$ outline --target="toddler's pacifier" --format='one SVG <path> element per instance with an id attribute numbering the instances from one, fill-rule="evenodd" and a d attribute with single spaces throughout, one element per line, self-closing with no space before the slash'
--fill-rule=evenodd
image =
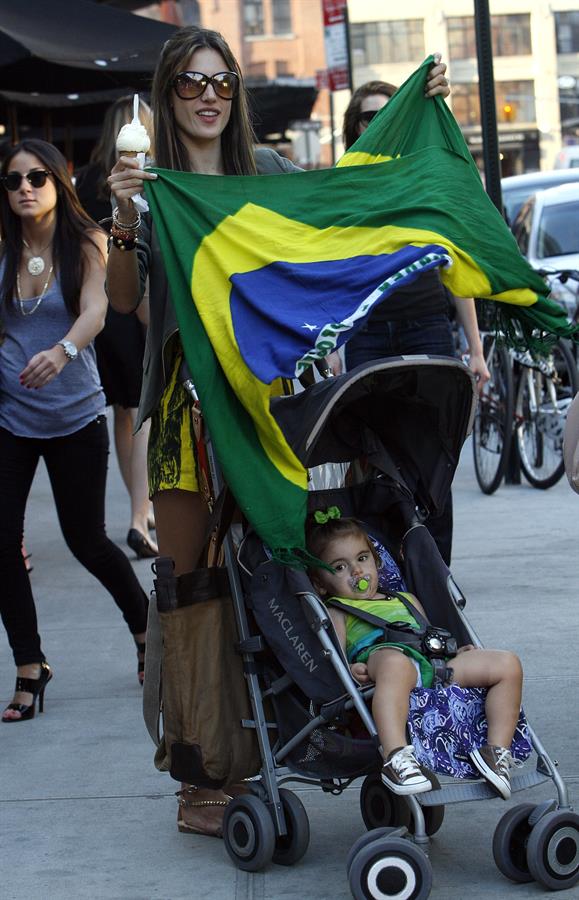
<path id="1" fill-rule="evenodd" d="M 370 581 L 369 577 L 365 575 L 360 575 L 362 576 L 357 576 L 350 579 L 350 585 L 353 590 L 359 593 L 365 593 L 370 586 Z"/>

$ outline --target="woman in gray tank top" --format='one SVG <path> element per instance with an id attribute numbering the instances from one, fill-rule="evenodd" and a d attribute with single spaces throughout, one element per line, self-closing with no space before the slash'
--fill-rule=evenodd
<path id="1" fill-rule="evenodd" d="M 26 502 L 39 459 L 43 457 L 48 471 L 58 516 L 66 542 L 75 556 L 110 591 L 138 645 L 143 645 L 146 627 L 146 597 L 125 554 L 105 535 L 104 508 L 108 447 L 104 397 L 96 368 L 93 339 L 102 328 L 107 306 L 104 290 L 106 236 L 83 211 L 69 177 L 65 159 L 55 147 L 41 140 L 25 140 L 11 150 L 2 164 L 0 198 L 0 478 L 0 611 L 17 668 L 15 696 L 1 717 L 5 724 L 34 718 L 37 697 L 41 713 L 46 685 L 53 676 L 42 651 L 30 581 L 20 550 Z"/>

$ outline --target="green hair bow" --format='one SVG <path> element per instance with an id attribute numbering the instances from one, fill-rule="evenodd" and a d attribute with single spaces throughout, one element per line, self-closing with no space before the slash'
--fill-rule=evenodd
<path id="1" fill-rule="evenodd" d="M 341 519 L 341 513 L 340 509 L 336 506 L 331 506 L 324 513 L 321 509 L 314 512 L 314 519 L 317 524 L 325 524 L 332 519 Z"/>

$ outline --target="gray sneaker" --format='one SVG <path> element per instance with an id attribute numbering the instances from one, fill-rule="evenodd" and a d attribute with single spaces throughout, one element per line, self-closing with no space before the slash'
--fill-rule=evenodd
<path id="1" fill-rule="evenodd" d="M 415 757 L 413 747 L 409 745 L 404 747 L 396 749 L 390 753 L 383 766 L 381 776 L 383 783 L 395 793 L 403 795 L 421 793 L 431 790 L 433 784 L 423 772 Z"/>
<path id="2" fill-rule="evenodd" d="M 470 757 L 475 766 L 482 775 L 498 792 L 503 799 L 507 800 L 511 798 L 510 767 L 522 765 L 513 759 L 510 752 L 507 748 L 486 744 L 479 749 L 471 751 Z"/>

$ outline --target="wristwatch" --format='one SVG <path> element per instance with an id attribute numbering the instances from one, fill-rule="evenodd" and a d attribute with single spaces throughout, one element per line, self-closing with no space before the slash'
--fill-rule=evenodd
<path id="1" fill-rule="evenodd" d="M 78 355 L 78 350 L 75 344 L 70 341 L 66 340 L 62 340 L 56 343 L 63 347 L 67 360 L 72 361 L 76 359 Z"/>

